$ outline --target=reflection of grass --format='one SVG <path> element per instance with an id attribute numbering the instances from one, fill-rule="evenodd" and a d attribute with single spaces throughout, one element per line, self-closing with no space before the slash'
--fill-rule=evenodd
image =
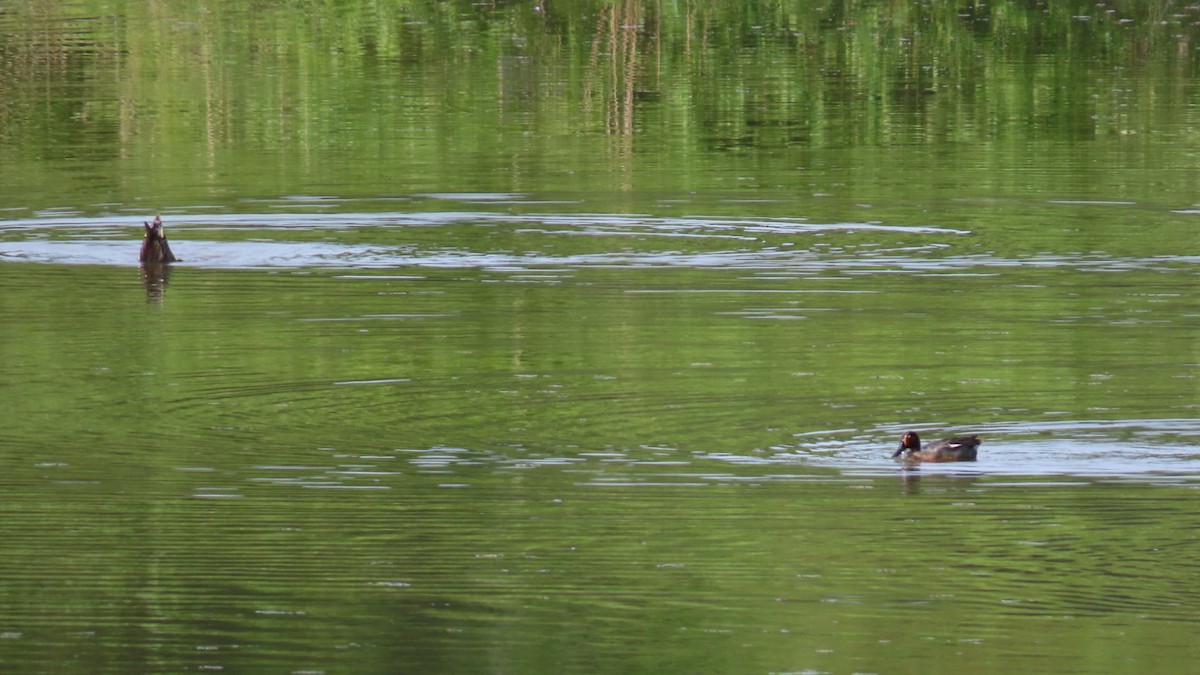
<path id="1" fill-rule="evenodd" d="M 50 183 L 84 195 L 78 202 L 148 199 L 167 204 L 226 203 L 241 197 L 292 193 L 379 194 L 429 189 L 439 191 L 770 189 L 875 196 L 880 188 L 896 190 L 900 173 L 909 192 L 1004 192 L 1029 189 L 1030 175 L 1078 174 L 1056 185 L 1059 197 L 1101 190 L 1117 177 L 1090 168 L 1127 162 L 1129 149 L 1159 140 L 1155 166 L 1191 166 L 1182 156 L 1196 140 L 1187 92 L 1196 70 L 1182 55 L 1198 30 L 1187 7 L 1155 16 L 1132 5 L 1101 13 L 1093 3 L 992 3 L 966 11 L 952 4 L 870 3 L 799 9 L 785 2 L 660 4 L 625 0 L 619 3 L 551 3 L 539 13 L 520 3 L 486 8 L 466 3 L 341 3 L 335 8 L 253 12 L 236 2 L 172 7 L 169 15 L 131 7 L 116 21 L 93 21 L 90 3 L 35 6 L 39 12 L 80 14 L 48 17 L 19 4 L 4 17 L 7 33 L 0 72 L 0 146 L 29 182 L 21 206 Z M 45 162 L 83 159 L 91 169 L 69 171 Z M 745 184 L 726 183 L 713 164 L 742 173 Z M 1167 174 L 1164 189 L 1190 189 L 1191 183 Z M 1113 184 L 1115 193 L 1136 199 L 1141 188 Z M 942 146 L 938 158 L 913 149 Z M 876 156 L 878 148 L 896 148 L 895 156 Z"/>
<path id="2" fill-rule="evenodd" d="M 218 427 L 231 437 L 295 447 L 521 447 L 548 453 L 564 446 L 628 449 L 655 442 L 686 452 L 744 452 L 798 443 L 794 434 L 835 429 L 867 431 L 887 425 L 929 424 L 959 426 L 1059 420 L 1189 418 L 1196 390 L 1190 332 L 1175 318 L 1196 312 L 1190 295 L 1144 298 L 1142 289 L 1168 290 L 1189 279 L 1160 271 L 1105 275 L 1106 287 L 1087 283 L 1066 294 L 1054 281 L 1073 271 L 1007 271 L 989 277 L 856 276 L 846 279 L 756 278 L 734 270 L 571 269 L 545 283 L 527 275 L 476 269 L 407 268 L 346 274 L 306 271 L 230 272 L 181 267 L 150 317 L 136 269 L 13 265 L 3 304 L 11 320 L 0 327 L 15 387 L 9 433 L 22 437 L 99 434 L 118 439 L 138 434 L 148 414 L 170 439 L 202 438 Z M 377 386 L 341 387 L 338 382 L 389 380 Z M 90 294 L 75 293 L 85 275 Z M 87 338 L 70 338 L 83 325 Z"/>

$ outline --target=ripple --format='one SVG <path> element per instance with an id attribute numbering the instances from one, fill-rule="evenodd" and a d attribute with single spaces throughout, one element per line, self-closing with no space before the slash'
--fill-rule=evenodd
<path id="1" fill-rule="evenodd" d="M 913 468 L 924 473 L 1000 477 L 1067 477 L 1101 481 L 1115 480 L 1167 484 L 1200 484 L 1200 419 L 1169 419 L 1017 421 L 979 425 L 968 429 L 923 427 L 937 429 L 925 434 L 931 438 L 972 432 L 984 439 L 977 462 L 923 464 Z M 902 470 L 890 457 L 903 427 L 896 425 L 846 437 L 836 430 L 823 439 L 820 432 L 808 432 L 801 447 L 780 449 L 753 461 L 768 464 L 798 464 L 870 474 Z"/>
<path id="2" fill-rule="evenodd" d="M 1105 273 L 1188 267 L 1200 262 L 1199 256 L 1169 255 L 1123 257 L 1094 253 L 1041 253 L 1013 258 L 988 252 L 956 253 L 951 242 L 972 232 L 948 227 L 890 225 L 876 222 L 811 222 L 804 218 L 663 217 L 640 214 L 514 214 L 473 211 L 436 211 L 432 212 L 176 214 L 167 217 L 170 234 L 184 266 L 208 268 L 371 268 L 416 267 L 486 270 L 519 273 L 569 270 L 573 268 L 690 268 L 751 270 L 762 280 L 821 277 L 848 279 L 868 275 L 990 276 L 1011 269 L 1071 269 Z M 55 212 L 46 217 L 0 220 L 0 260 L 79 265 L 134 265 L 141 216 L 76 217 Z M 824 239 L 806 247 L 793 240 L 798 236 L 820 236 L 835 232 L 851 239 L 834 244 Z M 328 205 L 332 198 L 312 197 L 288 203 Z M 612 240 L 599 246 L 582 243 L 581 237 Z M 446 228 L 434 238 L 419 234 L 427 228 Z M 499 233 L 504 246 L 488 245 L 489 236 Z M 852 236 L 867 231 L 874 237 L 865 243 Z M 319 241 L 312 240 L 312 233 L 324 234 Z M 912 236 L 927 240 L 914 244 Z"/>
<path id="3" fill-rule="evenodd" d="M 171 214 L 167 226 L 185 266 L 208 268 L 369 268 L 414 267 L 491 270 L 513 273 L 580 268 L 691 268 L 752 270 L 764 280 L 822 276 L 845 279 L 866 275 L 897 274 L 944 276 L 989 276 L 1011 269 L 1071 269 L 1107 273 L 1195 266 L 1200 257 L 1183 255 L 1128 257 L 1073 252 L 1010 257 L 988 252 L 956 253 L 951 242 L 972 232 L 948 227 L 891 225 L 877 222 L 812 222 L 805 218 L 736 218 L 709 216 L 662 217 L 643 214 L 519 214 L 459 211 L 320 213 Z M 66 264 L 134 265 L 141 215 L 82 217 L 53 211 L 45 217 L 0 220 L 0 260 Z M 809 248 L 798 244 L 794 237 L 832 234 L 850 238 L 844 241 L 814 240 Z M 334 197 L 296 197 L 286 203 L 327 205 L 339 203 Z M 481 202 L 509 195 L 467 195 L 458 199 Z M 599 246 L 582 243 L 581 237 L 612 240 Z M 419 234 L 427 228 L 444 228 L 435 238 Z M 499 233 L 504 246 L 488 245 L 489 236 Z M 862 232 L 872 233 L 870 242 L 852 238 Z M 312 233 L 324 234 L 317 242 Z"/>
<path id="4" fill-rule="evenodd" d="M 868 231 L 899 236 L 962 236 L 969 231 L 932 226 L 898 226 L 872 222 L 815 223 L 803 218 L 664 217 L 639 214 L 514 214 L 473 211 L 435 211 L 431 212 L 342 213 L 169 214 L 168 231 L 185 265 L 216 268 L 417 266 L 521 271 L 549 266 L 650 267 L 712 267 L 787 268 L 817 256 L 801 250 L 781 250 L 766 244 L 776 236 Z M 0 259 L 44 263 L 134 265 L 133 251 L 141 231 L 140 216 L 77 217 L 54 212 L 47 217 L 0 220 Z M 520 237 L 524 250 L 481 249 L 480 229 L 487 233 L 503 232 L 506 237 Z M 338 200 L 322 197 L 287 199 L 288 204 L 329 206 Z M 600 252 L 594 246 L 569 243 L 579 236 L 614 240 Z M 425 228 L 448 228 L 432 242 L 418 233 Z M 667 250 L 656 250 L 646 242 L 656 239 L 680 244 Z M 622 242 L 631 238 L 639 241 L 635 250 Z M 547 253 L 547 240 L 563 253 Z M 313 241 L 310 233 L 326 233 L 322 241 Z M 479 195 L 479 202 L 506 195 Z M 367 243 L 334 240 L 339 239 L 373 239 Z"/>

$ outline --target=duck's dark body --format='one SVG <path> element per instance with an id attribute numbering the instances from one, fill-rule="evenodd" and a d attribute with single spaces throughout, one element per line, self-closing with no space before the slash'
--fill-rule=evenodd
<path id="1" fill-rule="evenodd" d="M 981 443 L 980 439 L 973 435 L 956 437 L 934 441 L 923 447 L 917 432 L 909 431 L 903 435 L 900 446 L 891 457 L 933 462 L 962 461 L 976 461 L 978 447 Z"/>
<path id="2" fill-rule="evenodd" d="M 144 223 L 145 231 L 144 239 L 139 256 L 139 261 L 145 263 L 166 263 L 179 261 L 171 251 L 163 230 L 162 218 L 156 215 L 153 223 Z"/>

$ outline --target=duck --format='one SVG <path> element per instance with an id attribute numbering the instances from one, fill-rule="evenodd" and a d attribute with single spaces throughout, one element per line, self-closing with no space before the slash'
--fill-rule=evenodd
<path id="1" fill-rule="evenodd" d="M 933 462 L 964 461 L 975 461 L 981 440 L 975 435 L 960 436 L 934 441 L 923 447 L 918 433 L 914 431 L 906 431 L 903 435 L 899 447 L 891 457 L 896 458 Z"/>
<path id="2" fill-rule="evenodd" d="M 138 260 L 143 263 L 162 263 L 179 262 L 172 252 L 167 241 L 163 228 L 163 224 L 160 216 L 156 215 L 152 223 L 144 222 L 145 234 Z"/>

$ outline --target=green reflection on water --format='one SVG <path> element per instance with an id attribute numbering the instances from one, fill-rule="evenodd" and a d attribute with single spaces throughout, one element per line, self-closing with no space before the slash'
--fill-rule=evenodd
<path id="1" fill-rule="evenodd" d="M 61 214 L 68 224 L 0 227 L 0 244 L 129 241 L 129 265 L 0 263 L 0 462 L 4 584 L 0 585 L 0 661 L 10 670 L 123 673 L 198 670 L 311 672 L 481 671 L 1172 672 L 1195 664 L 1196 475 L 1161 478 L 1139 468 L 1147 444 L 1169 457 L 1194 455 L 1197 350 L 1193 228 L 1196 169 L 1195 9 L 1180 3 L 578 3 L 173 3 L 169 5 L 16 3 L 0 16 L 0 204 L 6 219 Z M 260 241 L 376 247 L 409 256 L 388 269 L 215 269 L 217 258 Z M 886 460 L 900 426 L 990 427 L 979 464 L 956 471 L 897 472 Z M 186 265 L 162 282 L 139 276 L 133 232 L 71 218 L 163 210 L 196 216 L 170 235 Z M 1006 454 L 1027 447 L 1020 431 L 1058 422 L 1112 422 L 1113 429 L 1070 428 L 1055 474 L 1002 478 Z M 358 212 L 436 216 L 436 222 L 337 228 L 203 220 L 210 214 Z M 663 224 L 593 232 L 545 216 L 586 214 L 741 218 L 727 240 L 698 227 L 668 239 Z M 1074 478 L 1068 467 L 1096 444 L 1130 465 L 1117 479 Z M 745 220 L 934 227 L 938 232 L 751 228 Z"/>
<path id="2" fill-rule="evenodd" d="M 108 671 L 283 667 L 387 672 L 396 662 L 421 669 L 566 670 L 820 669 L 958 668 L 967 663 L 996 672 L 1035 658 L 1034 670 L 1056 671 L 1085 657 L 1117 671 L 1141 669 L 1148 658 L 1190 663 L 1194 594 L 1188 581 L 1196 524 L 1193 488 L 1036 479 L 1021 487 L 981 474 L 843 477 L 836 468 L 725 462 L 721 453 L 764 458 L 767 446 L 804 447 L 796 433 L 869 428 L 899 416 L 986 422 L 1062 409 L 1077 418 L 1152 417 L 1154 404 L 1190 395 L 1192 382 L 1164 377 L 1191 348 L 1187 331 L 1135 323 L 1117 329 L 1068 323 L 1073 361 L 1046 362 L 1059 297 L 1036 287 L 1018 310 L 965 311 L 955 300 L 987 307 L 971 279 L 953 278 L 955 292 L 935 278 L 891 278 L 887 293 L 820 296 L 821 309 L 802 321 L 755 320 L 736 311 L 760 300 L 749 282 L 709 272 L 709 293 L 628 292 L 695 288 L 694 273 L 577 271 L 565 284 L 530 283 L 476 270 L 385 275 L 176 269 L 161 304 L 148 303 L 136 269 L 8 264 L 5 268 L 4 373 L 15 391 L 4 433 L 12 659 L 59 664 L 37 650 L 60 643 L 113 664 Z M 943 306 L 914 312 L 896 306 L 931 283 Z M 843 467 L 883 465 L 892 437 L 878 438 L 877 459 L 845 459 Z M 1001 436 L 984 446 L 1000 462 L 1008 442 Z M 963 332 L 936 342 L 951 315 Z M 1131 355 L 1126 335 L 1156 348 Z"/>
<path id="3" fill-rule="evenodd" d="M 1191 276 L 1161 272 L 1064 272 L 1003 271 L 978 277 L 884 275 L 873 280 L 754 279 L 733 271 L 577 270 L 547 284 L 478 270 L 341 273 L 174 271 L 161 305 L 146 302 L 136 269 L 11 265 L 3 269 L 9 291 L 3 301 L 6 366 L 22 392 L 11 402 L 16 431 L 29 439 L 110 432 L 117 438 L 227 434 L 230 441 L 276 440 L 283 445 L 428 448 L 443 445 L 471 448 L 517 447 L 555 453 L 566 447 L 592 450 L 661 444 L 690 451 L 744 452 L 795 443 L 794 434 L 926 422 L 978 424 L 1062 415 L 1074 420 L 1190 417 L 1196 388 Z M 88 414 L 61 419 L 63 409 Z"/>
<path id="4" fill-rule="evenodd" d="M 320 8 L 284 3 L 252 9 L 240 3 L 175 4 L 169 12 L 88 2 L 16 6 L 4 20 L 8 32 L 0 78 L 6 92 L 0 128 L 11 192 L 0 196 L 6 205 L 39 208 L 119 202 L 151 209 L 183 204 L 227 204 L 241 197 L 305 194 L 363 195 L 439 191 L 622 191 L 755 190 L 837 194 L 851 200 L 931 193 L 944 196 L 1117 195 L 1124 199 L 1171 198 L 1190 205 L 1196 169 L 1195 11 L 1182 3 L 1099 5 L 1091 2 L 900 5 L 892 3 L 647 3 L 479 3 L 350 3 Z"/>

